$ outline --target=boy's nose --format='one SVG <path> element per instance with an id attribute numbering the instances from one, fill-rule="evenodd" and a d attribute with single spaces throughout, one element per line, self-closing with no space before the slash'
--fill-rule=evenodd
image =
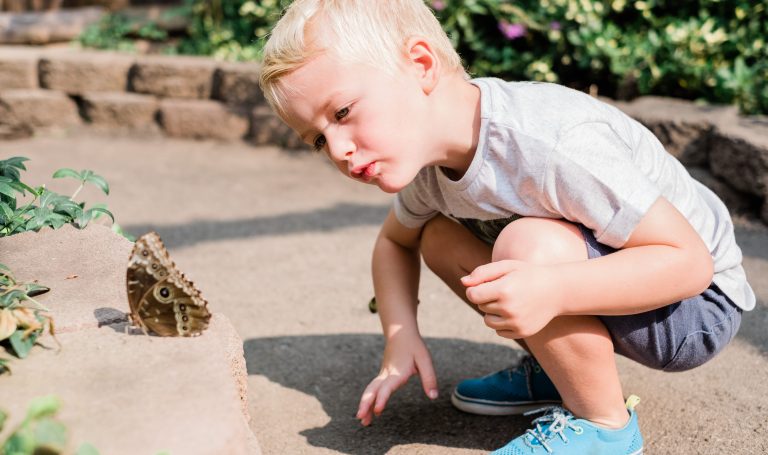
<path id="1" fill-rule="evenodd" d="M 329 139 L 328 144 L 330 154 L 333 159 L 339 161 L 347 161 L 351 158 L 354 153 L 354 148 L 353 144 L 349 141 L 344 139 L 336 139 L 332 141 Z"/>

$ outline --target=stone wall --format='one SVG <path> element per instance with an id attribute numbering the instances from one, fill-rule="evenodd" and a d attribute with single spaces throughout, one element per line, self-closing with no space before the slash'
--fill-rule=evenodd
<path id="1" fill-rule="evenodd" d="M 256 145 L 276 145 L 288 148 L 302 148 L 301 141 L 268 108 L 258 87 L 259 63 L 225 63 L 199 57 L 142 56 L 109 52 L 79 51 L 71 48 L 47 49 L 19 46 L 0 46 L 0 140 L 30 136 L 37 131 L 60 128 L 75 129 L 83 128 L 132 134 L 161 134 L 183 138 L 227 140 L 244 140 Z M 736 214 L 761 217 L 768 224 L 768 117 L 740 117 L 733 107 L 707 107 L 680 100 L 654 97 L 642 97 L 630 103 L 607 100 L 648 126 L 693 175 L 715 191 Z"/>
<path id="2" fill-rule="evenodd" d="M 267 107 L 258 86 L 259 65 L 255 63 L 225 63 L 199 57 L 144 56 L 112 52 L 82 51 L 71 48 L 56 48 L 44 49 L 22 46 L 0 46 L 0 140 L 26 137 L 43 130 L 81 128 L 132 133 L 159 133 L 175 137 L 202 139 L 245 140 L 257 145 L 272 144 L 293 148 L 300 147 L 300 141 Z"/>

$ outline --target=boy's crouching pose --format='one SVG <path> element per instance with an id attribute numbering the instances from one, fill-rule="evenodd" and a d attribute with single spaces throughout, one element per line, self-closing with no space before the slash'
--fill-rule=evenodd
<path id="1" fill-rule="evenodd" d="M 516 414 L 551 403 L 550 412 L 534 421 L 534 427 L 495 453 L 639 454 L 643 446 L 632 399 L 625 403 L 614 360 L 614 351 L 652 368 L 674 371 L 689 370 L 711 359 L 736 335 L 742 311 L 754 308 L 755 296 L 747 283 L 727 208 L 712 192 L 694 180 L 646 128 L 614 108 L 581 93 L 554 84 L 511 82 L 490 78 L 468 80 L 459 59 L 430 10 L 419 0 L 296 0 L 288 9 L 266 44 L 261 84 L 276 112 L 308 143 L 327 154 L 344 175 L 396 195 L 394 206 L 383 225 L 373 253 L 373 278 L 386 344 L 381 370 L 362 394 L 357 416 L 365 426 L 383 411 L 391 394 L 417 372 L 428 397 L 437 398 L 437 384 L 430 356 L 418 330 L 416 314 L 420 256 L 447 285 L 481 314 L 484 324 L 502 337 L 516 340 L 530 355 L 514 368 L 458 384 L 451 399 L 459 409 L 480 414 Z"/>

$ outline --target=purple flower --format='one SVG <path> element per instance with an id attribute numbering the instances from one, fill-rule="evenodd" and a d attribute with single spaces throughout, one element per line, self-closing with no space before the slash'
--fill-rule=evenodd
<path id="1" fill-rule="evenodd" d="M 439 0 L 434 0 L 430 3 L 432 4 L 432 8 L 436 11 L 441 11 L 445 9 L 447 4 L 443 1 Z"/>
<path id="2" fill-rule="evenodd" d="M 502 20 L 499 24 L 499 29 L 502 33 L 507 39 L 512 40 L 522 37 L 526 34 L 527 29 L 525 25 L 518 23 L 512 24 L 506 21 Z"/>
<path id="3" fill-rule="evenodd" d="M 557 21 L 552 21 L 551 23 L 550 21 L 549 28 L 552 30 L 557 31 L 561 30 L 561 23 Z"/>

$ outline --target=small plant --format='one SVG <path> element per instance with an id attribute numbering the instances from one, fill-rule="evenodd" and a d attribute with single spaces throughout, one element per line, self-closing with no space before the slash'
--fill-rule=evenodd
<path id="1" fill-rule="evenodd" d="M 61 406 L 60 400 L 56 396 L 50 395 L 33 399 L 28 408 L 26 417 L 11 433 L 5 441 L 0 444 L 0 454 L 15 455 L 35 455 L 40 454 L 59 455 L 65 452 L 67 444 L 67 432 L 66 427 L 54 417 Z M 98 451 L 90 444 L 85 443 L 78 448 L 74 455 L 98 455 Z M 7 414 L 0 409 L 0 432 L 7 418 Z"/>
<path id="2" fill-rule="evenodd" d="M 8 267 L 0 263 L 0 344 L 10 353 L 22 359 L 27 356 L 39 337 L 43 334 L 47 326 L 49 333 L 54 336 L 54 326 L 48 308 L 36 301 L 33 297 L 49 291 L 48 287 L 33 283 L 25 283 L 17 281 Z M 9 371 L 8 360 L 0 358 L 0 372 Z"/>
<path id="3" fill-rule="evenodd" d="M 98 22 L 87 27 L 77 39 L 82 46 L 99 49 L 112 49 L 130 52 L 136 51 L 135 40 L 137 38 L 153 41 L 163 41 L 168 38 L 168 34 L 153 22 L 143 22 L 131 19 L 119 13 L 112 13 L 106 15 Z"/>
<path id="4" fill-rule="evenodd" d="M 28 231 L 37 231 L 45 227 L 56 229 L 68 223 L 82 230 L 92 221 L 103 216 L 110 217 L 113 231 L 131 239 L 114 221 L 114 215 L 101 203 L 86 209 L 86 203 L 74 200 L 87 183 L 93 185 L 108 195 L 109 187 L 105 179 L 89 170 L 76 171 L 68 168 L 60 169 L 53 174 L 53 178 L 73 178 L 80 183 L 70 197 L 50 191 L 43 186 L 33 187 L 21 181 L 21 171 L 27 170 L 24 164 L 29 158 L 13 157 L 5 160 L 0 160 L 0 238 Z M 32 283 L 18 282 L 7 265 L 0 264 L 0 344 L 11 354 L 23 360 L 46 329 L 54 336 L 54 325 L 48 309 L 32 297 L 48 291 L 47 287 Z M 0 358 L 0 372 L 9 371 L 8 359 Z M 26 204 L 18 198 L 31 198 Z"/>
<path id="5" fill-rule="evenodd" d="M 5 160 L 0 160 L 0 237 L 12 235 L 28 231 L 37 231 L 45 226 L 56 229 L 66 224 L 71 224 L 80 229 L 84 228 L 92 221 L 104 215 L 111 219 L 113 231 L 128 237 L 114 221 L 114 217 L 104 204 L 96 204 L 86 209 L 85 202 L 76 202 L 75 198 L 86 184 L 92 184 L 108 195 L 109 187 L 105 179 L 89 170 L 76 171 L 68 168 L 56 170 L 52 178 L 73 178 L 79 181 L 79 185 L 72 195 L 68 197 L 49 190 L 44 186 L 32 187 L 22 182 L 20 178 L 20 171 L 26 170 L 24 163 L 29 158 L 21 157 L 13 157 Z M 22 205 L 18 198 L 28 195 L 33 199 Z"/>

